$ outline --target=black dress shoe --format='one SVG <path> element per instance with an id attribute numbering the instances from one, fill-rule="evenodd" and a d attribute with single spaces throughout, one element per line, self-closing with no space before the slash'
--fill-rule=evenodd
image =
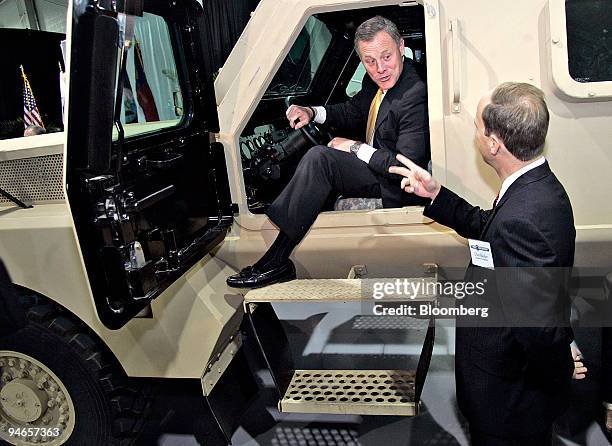
<path id="1" fill-rule="evenodd" d="M 261 270 L 252 266 L 248 266 L 243 269 L 237 274 L 228 277 L 226 281 L 229 286 L 235 288 L 256 288 L 266 286 L 275 283 L 283 282 L 296 279 L 296 274 L 295 267 L 292 261 L 290 260 L 278 267 L 265 270 Z"/>

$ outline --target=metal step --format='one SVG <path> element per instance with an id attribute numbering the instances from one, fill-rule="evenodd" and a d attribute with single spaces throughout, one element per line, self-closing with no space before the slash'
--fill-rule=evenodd
<path id="1" fill-rule="evenodd" d="M 418 405 L 415 401 L 415 386 L 416 372 L 403 370 L 295 370 L 287 391 L 279 403 L 279 411 L 284 412 L 339 414 L 415 416 L 418 412 Z"/>
<path id="2" fill-rule="evenodd" d="M 384 301 L 416 302 L 428 302 L 436 300 L 436 293 L 435 286 L 428 286 L 428 284 L 433 285 L 437 282 L 437 278 L 419 277 L 420 278 L 400 279 L 387 278 L 373 279 L 303 279 L 280 283 L 261 288 L 248 291 L 245 296 L 245 303 L 267 302 L 328 301 L 350 301 L 373 300 L 373 291 L 375 284 L 388 283 L 393 283 L 399 280 L 403 283 L 414 282 L 419 293 L 409 295 L 385 295 Z"/>

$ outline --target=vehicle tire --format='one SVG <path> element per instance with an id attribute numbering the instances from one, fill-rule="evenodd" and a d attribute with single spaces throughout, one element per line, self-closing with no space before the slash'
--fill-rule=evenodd
<path id="1" fill-rule="evenodd" d="M 146 386 L 136 386 L 130 382 L 113 358 L 75 318 L 55 305 L 47 302 L 38 297 L 26 296 L 28 325 L 20 330 L 0 339 L 0 444 L 6 445 L 31 444 L 51 446 L 126 446 L 132 444 L 144 424 L 144 416 L 152 402 Z M 13 436 L 8 434 L 12 427 Z"/>

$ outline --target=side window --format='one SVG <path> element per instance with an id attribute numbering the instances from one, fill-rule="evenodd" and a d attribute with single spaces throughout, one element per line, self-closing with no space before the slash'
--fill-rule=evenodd
<path id="1" fill-rule="evenodd" d="M 612 99 L 612 2 L 605 0 L 549 0 L 550 35 L 548 36 L 552 79 L 559 90 L 570 97 L 586 100 Z"/>
<path id="2" fill-rule="evenodd" d="M 593 0 L 583 1 L 569 0 L 565 2 L 567 38 L 568 42 L 568 65 L 570 76 L 578 82 L 593 82 L 612 81 L 612 2 L 605 0 Z"/>
<path id="3" fill-rule="evenodd" d="M 355 72 L 351 78 L 349 82 L 345 91 L 348 97 L 352 97 L 360 91 L 363 78 L 366 73 L 365 66 L 360 62 Z M 406 46 L 404 53 L 405 57 L 409 58 L 414 60 L 414 55 L 412 49 Z M 419 54 L 416 55 L 419 56 Z"/>
<path id="4" fill-rule="evenodd" d="M 268 97 L 304 94 L 309 91 L 313 80 L 332 39 L 332 35 L 327 26 L 315 16 L 310 16 L 272 81 L 263 97 Z"/>
<path id="5" fill-rule="evenodd" d="M 123 83 L 120 119 L 123 125 L 126 137 L 138 135 L 176 126 L 181 122 L 183 115 L 182 95 L 168 27 L 164 19 L 154 14 L 144 13 L 143 17 L 134 17 L 134 34 L 129 45 L 124 73 L 117 73 L 122 77 Z M 117 139 L 117 132 L 115 128 L 113 136 Z"/>

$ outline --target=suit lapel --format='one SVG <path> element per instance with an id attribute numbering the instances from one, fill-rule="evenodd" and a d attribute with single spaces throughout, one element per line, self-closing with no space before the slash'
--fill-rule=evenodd
<path id="1" fill-rule="evenodd" d="M 387 92 L 384 97 L 379 109 L 375 126 L 375 140 L 376 138 L 376 134 L 379 128 L 384 122 L 387 119 L 393 100 L 402 95 L 407 90 L 403 86 L 404 83 L 414 81 L 412 75 L 417 76 L 410 60 L 406 59 L 403 66 L 402 73 L 399 80 L 395 86 L 389 90 Z"/>
<path id="2" fill-rule="evenodd" d="M 511 185 L 496 205 L 480 235 L 480 239 L 483 240 L 496 215 L 501 208 L 508 200 L 511 195 L 525 186 L 535 181 L 538 181 L 550 174 L 551 172 L 548 162 L 546 161 L 541 165 L 531 170 L 522 175 L 515 181 Z"/>

